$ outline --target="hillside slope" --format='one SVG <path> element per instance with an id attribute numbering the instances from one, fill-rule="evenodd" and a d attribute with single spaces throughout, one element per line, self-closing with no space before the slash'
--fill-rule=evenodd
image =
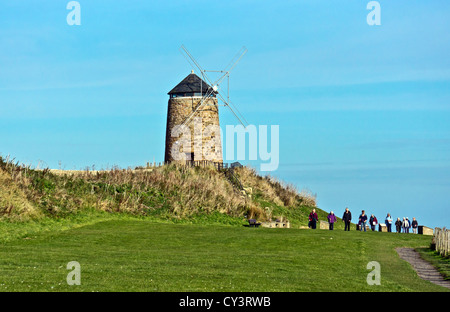
<path id="1" fill-rule="evenodd" d="M 307 226 L 307 217 L 315 202 L 315 196 L 304 192 L 299 193 L 295 188 L 278 181 L 271 177 L 263 177 L 257 174 L 255 170 L 245 167 L 235 169 L 235 174 L 240 180 L 247 192 L 243 194 L 227 177 L 224 172 L 211 168 L 191 168 L 182 166 L 168 165 L 148 170 L 127 170 L 115 169 L 108 171 L 89 172 L 87 171 L 54 173 L 50 170 L 34 170 L 0 158 L 0 218 L 24 220 L 36 220 L 43 217 L 61 218 L 92 210 L 110 213 L 123 213 L 136 216 L 148 216 L 172 220 L 211 221 L 223 220 L 227 223 L 241 223 L 244 218 L 255 218 L 261 221 L 280 218 L 288 219 L 293 226 Z M 319 217 L 323 219 L 326 213 L 318 209 Z"/>
<path id="2" fill-rule="evenodd" d="M 18 219 L 32 217 L 36 218 L 36 217 L 40 216 L 40 212 L 34 204 L 29 201 L 26 195 L 21 186 L 14 182 L 10 174 L 1 169 L 0 170 L 0 215 L 5 216 L 11 218 Z"/>

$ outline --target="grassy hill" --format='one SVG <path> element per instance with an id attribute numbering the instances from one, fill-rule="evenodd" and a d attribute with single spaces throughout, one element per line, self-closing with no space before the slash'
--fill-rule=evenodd
<path id="1" fill-rule="evenodd" d="M 261 221 L 286 217 L 294 227 L 307 226 L 307 215 L 315 205 L 315 197 L 305 192 L 298 193 L 295 188 L 278 181 L 271 177 L 261 177 L 254 170 L 245 167 L 236 169 L 235 174 L 247 191 L 245 196 L 224 173 L 213 168 L 190 168 L 173 165 L 169 165 L 147 170 L 129 170 L 115 169 L 108 171 L 77 171 L 61 172 L 49 170 L 33 170 L 25 166 L 0 158 L 0 177 L 1 185 L 0 220 L 11 222 L 41 223 L 58 221 L 64 223 L 79 219 L 85 219 L 86 214 L 104 218 L 119 217 L 141 217 L 180 223 L 223 224 L 243 225 L 250 218 L 255 218 Z M 318 210 L 320 218 L 324 219 L 327 213 Z"/>

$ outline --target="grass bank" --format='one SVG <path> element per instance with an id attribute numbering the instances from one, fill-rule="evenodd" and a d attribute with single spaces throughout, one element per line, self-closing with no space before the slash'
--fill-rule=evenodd
<path id="1" fill-rule="evenodd" d="M 271 219 L 287 218 L 294 227 L 306 226 L 308 214 L 315 205 L 315 196 L 305 192 L 299 192 L 293 187 L 270 177 L 261 177 L 253 169 L 244 167 L 236 169 L 235 173 L 245 188 L 245 194 L 224 173 L 213 168 L 189 168 L 184 166 L 168 165 L 148 170 L 114 169 L 106 171 L 70 171 L 34 170 L 11 160 L 0 157 L 0 241 L 8 241 L 12 239 L 36 234 L 40 231 L 53 231 L 90 224 L 103 220 L 147 218 L 154 221 L 178 223 L 240 225 L 247 219 L 255 218 L 262 222 Z M 320 215 L 326 214 L 318 209 Z"/>
<path id="2" fill-rule="evenodd" d="M 420 279 L 409 264 L 399 259 L 394 249 L 401 246 L 414 248 L 429 245 L 430 237 L 390 233 L 343 231 L 250 228 L 213 225 L 159 223 L 146 220 L 111 220 L 55 233 L 47 232 L 25 239 L 20 239 L 2 244 L 0 251 L 0 291 L 271 291 L 431 291 L 446 291 L 446 289 Z M 65 267 L 69 261 L 78 261 L 81 267 L 81 286 L 68 286 L 65 279 L 70 271 Z M 366 281 L 369 271 L 366 266 L 371 261 L 379 261 L 381 268 L 381 286 L 369 286 Z"/>

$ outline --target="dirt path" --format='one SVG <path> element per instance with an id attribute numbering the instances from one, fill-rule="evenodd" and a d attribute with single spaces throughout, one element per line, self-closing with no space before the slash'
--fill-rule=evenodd
<path id="1" fill-rule="evenodd" d="M 412 248 L 396 248 L 397 253 L 399 254 L 400 258 L 410 263 L 420 278 L 431 282 L 440 286 L 445 287 L 450 289 L 450 281 L 444 279 L 440 273 L 438 272 L 436 268 L 426 261 L 421 258 L 418 252 L 417 252 Z"/>

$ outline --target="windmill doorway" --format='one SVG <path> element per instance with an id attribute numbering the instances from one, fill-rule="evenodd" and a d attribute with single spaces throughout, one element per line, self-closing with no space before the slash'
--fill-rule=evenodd
<path id="1" fill-rule="evenodd" d="M 185 153 L 186 155 L 186 160 L 190 161 L 194 161 L 194 153 Z"/>

